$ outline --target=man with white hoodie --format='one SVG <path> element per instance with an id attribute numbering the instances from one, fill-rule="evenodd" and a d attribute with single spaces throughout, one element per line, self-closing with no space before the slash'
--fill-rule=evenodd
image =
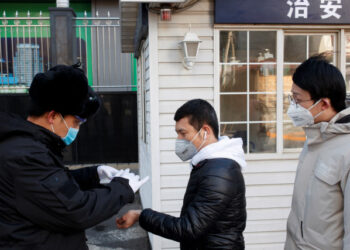
<path id="1" fill-rule="evenodd" d="M 176 124 L 176 131 L 178 136 L 176 142 L 176 153 L 181 160 L 186 161 L 191 159 L 192 170 L 184 198 L 180 217 L 176 217 L 154 211 L 150 209 L 141 210 L 131 210 L 116 221 L 119 228 L 128 228 L 139 220 L 141 227 L 150 232 L 179 242 L 182 250 L 211 249 L 244 249 L 244 243 L 243 232 L 245 228 L 246 216 L 245 185 L 241 170 L 246 164 L 242 147 L 242 138 L 237 138 L 219 137 L 218 133 L 219 129 L 217 117 L 214 108 L 206 101 L 199 99 L 194 99 L 186 103 L 177 110 L 174 117 Z"/>

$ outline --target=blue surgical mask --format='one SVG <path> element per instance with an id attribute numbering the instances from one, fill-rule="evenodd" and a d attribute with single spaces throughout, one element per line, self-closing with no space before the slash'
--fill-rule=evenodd
<path id="1" fill-rule="evenodd" d="M 63 141 L 67 146 L 71 144 L 76 138 L 78 134 L 79 130 L 80 129 L 78 129 L 70 127 L 69 129 L 65 120 L 61 114 L 61 116 L 62 118 L 66 127 L 67 127 L 68 131 L 65 137 L 61 138 Z"/>
<path id="2" fill-rule="evenodd" d="M 67 133 L 65 137 L 60 139 L 64 140 L 63 141 L 67 146 L 71 144 L 76 138 L 79 131 L 79 129 L 71 128 L 69 128 Z"/>

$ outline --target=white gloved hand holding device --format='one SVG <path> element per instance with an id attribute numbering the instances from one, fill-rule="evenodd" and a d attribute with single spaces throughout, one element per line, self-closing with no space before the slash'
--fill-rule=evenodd
<path id="1" fill-rule="evenodd" d="M 121 175 L 124 171 L 125 170 L 118 170 L 112 167 L 105 165 L 101 165 L 97 167 L 97 171 L 100 181 L 101 185 L 103 183 L 108 183 L 115 177 L 117 177 Z"/>

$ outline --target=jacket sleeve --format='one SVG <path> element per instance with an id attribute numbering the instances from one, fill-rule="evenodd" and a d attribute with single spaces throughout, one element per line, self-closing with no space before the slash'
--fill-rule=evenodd
<path id="1" fill-rule="evenodd" d="M 343 245 L 343 250 L 350 249 L 350 184 L 349 175 L 348 175 L 345 187 L 344 194 L 344 228 Z"/>
<path id="2" fill-rule="evenodd" d="M 198 239 L 207 232 L 225 210 L 228 205 L 239 191 L 242 191 L 242 185 L 244 189 L 244 181 L 240 170 L 235 171 L 231 171 L 226 178 L 222 177 L 226 174 L 221 173 L 218 175 L 206 175 L 199 183 L 198 190 L 193 200 L 188 205 L 179 218 L 154 211 L 150 209 L 143 210 L 139 220 L 141 227 L 148 231 L 166 238 L 178 241 L 189 241 Z"/>
<path id="3" fill-rule="evenodd" d="M 134 197 L 134 193 L 128 184 L 128 180 L 121 178 L 114 178 L 110 184 L 93 189 L 82 191 L 68 170 L 61 167 L 54 166 L 54 162 L 48 154 L 42 153 L 33 153 L 29 156 L 21 157 L 21 161 L 16 163 L 24 166 L 17 168 L 14 177 L 14 181 L 17 210 L 32 223 L 51 231 L 63 232 L 80 231 L 90 227 L 110 217 L 117 212 L 122 206 L 133 201 Z"/>
<path id="4" fill-rule="evenodd" d="M 95 188 L 99 186 L 100 184 L 100 180 L 97 171 L 97 166 L 93 166 L 95 167 L 86 167 L 74 170 L 69 170 L 70 174 L 72 175 L 75 180 L 79 185 L 82 190 L 86 190 L 91 188 Z"/>

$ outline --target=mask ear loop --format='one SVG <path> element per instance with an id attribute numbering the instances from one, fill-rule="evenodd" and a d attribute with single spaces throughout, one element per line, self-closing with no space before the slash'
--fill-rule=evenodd
<path id="1" fill-rule="evenodd" d="M 190 142 L 192 143 L 199 134 L 201 132 L 202 128 L 201 128 L 193 138 Z"/>
<path id="2" fill-rule="evenodd" d="M 308 109 L 309 111 L 313 108 L 319 103 L 320 103 L 322 99 L 320 99 L 310 107 Z M 320 116 L 323 112 L 323 110 L 321 111 L 312 118 L 315 119 Z"/>
<path id="3" fill-rule="evenodd" d="M 64 122 L 65 125 L 68 130 L 69 130 L 69 127 L 68 127 L 66 122 L 61 113 L 60 115 L 61 117 Z"/>
<path id="4" fill-rule="evenodd" d="M 205 142 L 207 138 L 207 131 L 205 131 L 204 134 L 203 141 L 199 147 L 197 151 L 199 151 L 201 149 Z"/>

